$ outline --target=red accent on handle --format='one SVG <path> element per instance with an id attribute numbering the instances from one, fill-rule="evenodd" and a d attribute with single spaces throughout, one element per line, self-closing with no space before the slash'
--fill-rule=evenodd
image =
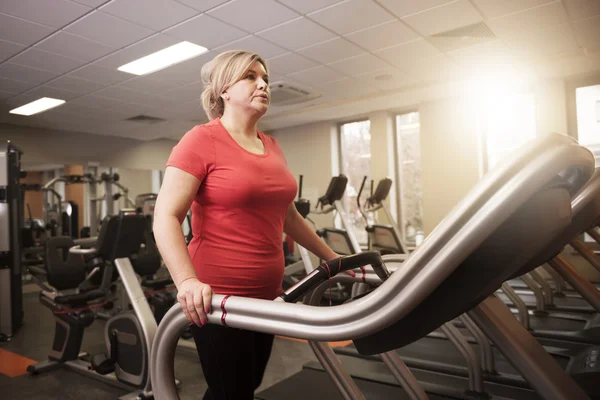
<path id="1" fill-rule="evenodd" d="M 227 326 L 228 326 L 226 322 L 226 317 L 227 313 L 225 308 L 225 304 L 230 295 L 228 295 L 224 297 L 221 303 L 221 307 L 222 313 L 221 319 L 222 325 Z"/>

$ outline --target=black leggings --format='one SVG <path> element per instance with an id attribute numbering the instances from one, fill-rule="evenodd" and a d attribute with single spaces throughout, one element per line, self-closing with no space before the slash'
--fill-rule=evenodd
<path id="1" fill-rule="evenodd" d="M 204 375 L 209 387 L 204 395 L 203 400 L 253 400 L 255 391 L 261 384 L 266 366 L 270 356 L 274 337 L 273 335 L 209 324 L 202 327 L 191 325 L 192 332 L 196 345 Z"/>

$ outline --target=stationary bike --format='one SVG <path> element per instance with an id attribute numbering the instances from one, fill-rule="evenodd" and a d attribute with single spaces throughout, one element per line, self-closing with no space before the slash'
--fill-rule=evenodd
<path id="1" fill-rule="evenodd" d="M 102 225 L 98 240 L 93 248 L 83 249 L 79 246 L 72 246 L 65 255 L 63 246 L 64 265 L 58 265 L 62 282 L 67 282 L 70 272 L 68 268 L 64 268 L 68 259 L 71 263 L 76 254 L 103 260 L 103 277 L 101 286 L 84 293 L 65 295 L 56 292 L 41 291 L 40 298 L 42 303 L 52 309 L 56 319 L 56 326 L 53 348 L 48 361 L 30 366 L 27 371 L 34 374 L 51 370 L 63 366 L 76 369 L 88 374 L 93 374 L 95 378 L 126 389 L 136 388 L 134 392 L 125 397 L 129 398 L 133 395 L 140 399 L 152 398 L 151 385 L 148 368 L 150 350 L 157 327 L 156 321 L 135 273 L 130 260 L 131 256 L 139 253 L 140 248 L 147 225 L 145 218 L 131 210 L 122 210 L 118 216 L 107 217 Z M 115 267 L 134 311 L 122 312 L 110 318 L 105 324 L 105 340 L 107 344 L 107 353 L 93 356 L 91 365 L 79 359 L 79 354 L 84 328 L 93 323 L 93 316 L 89 309 L 80 311 L 91 300 L 98 301 L 108 294 Z M 49 264 L 47 269 L 48 283 L 57 282 L 56 267 Z M 73 274 L 78 274 L 78 278 L 72 280 L 71 288 L 78 287 L 81 283 L 81 268 L 72 268 Z M 55 249 L 48 249 L 56 254 Z"/>

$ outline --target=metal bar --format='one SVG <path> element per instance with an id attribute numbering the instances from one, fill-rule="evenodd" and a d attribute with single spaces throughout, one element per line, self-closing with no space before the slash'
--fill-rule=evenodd
<path id="1" fill-rule="evenodd" d="M 558 273 L 567 282 L 598 312 L 600 312 L 600 292 L 597 288 L 569 263 L 560 255 L 547 263 L 552 267 L 552 269 Z"/>
<path id="2" fill-rule="evenodd" d="M 495 296 L 491 296 L 467 313 L 538 394 L 546 400 L 569 400 L 576 399 L 581 400 L 590 399 L 587 395 L 522 325 L 517 322 L 508 308 Z"/>
<path id="3" fill-rule="evenodd" d="M 600 234 L 596 229 L 595 227 L 594 227 L 587 230 L 586 231 L 587 234 L 591 237 L 599 244 L 600 244 Z"/>
<path id="4" fill-rule="evenodd" d="M 524 302 L 507 282 L 502 283 L 502 290 L 505 294 L 510 300 L 516 308 L 518 312 L 519 318 L 521 323 L 525 329 L 530 330 L 529 314 L 525 303 Z"/>
<path id="5" fill-rule="evenodd" d="M 356 384 L 352 379 L 345 371 L 341 363 L 331 348 L 325 343 L 321 342 L 309 341 L 310 346 L 317 358 L 328 374 L 345 400 L 365 400 L 365 398 Z"/>
<path id="6" fill-rule="evenodd" d="M 406 392 L 411 400 L 428 400 L 429 398 L 423 388 L 406 365 L 395 351 L 390 351 L 380 355 L 383 361 Z"/>
<path id="7" fill-rule="evenodd" d="M 565 281 L 559 273 L 547 264 L 545 264 L 539 268 L 543 268 L 552 278 L 555 284 L 554 294 L 556 295 L 563 296 L 566 294 L 564 293 L 565 287 Z"/>
<path id="8" fill-rule="evenodd" d="M 157 328 L 157 324 L 147 299 L 138 281 L 132 265 L 128 257 L 115 259 L 114 263 L 117 269 L 124 288 L 128 296 L 133 309 L 142 329 L 146 344 L 147 350 L 147 354 L 151 354 L 151 349 Z M 147 392 L 151 391 L 151 380 L 147 378 L 144 390 Z"/>
<path id="9" fill-rule="evenodd" d="M 600 261 L 593 251 L 592 251 L 579 240 L 573 239 L 569 244 L 578 252 L 596 269 L 600 272 Z"/>
<path id="10" fill-rule="evenodd" d="M 534 293 L 536 300 L 536 305 L 537 311 L 544 312 L 545 310 L 545 301 L 543 293 L 540 287 L 538 287 L 537 283 L 532 277 L 529 273 L 523 275 L 520 277 Z"/>
<path id="11" fill-rule="evenodd" d="M 442 331 L 459 351 L 467 363 L 469 379 L 469 390 L 478 393 L 483 393 L 483 382 L 481 366 L 478 355 L 473 349 L 465 338 L 460 332 L 451 322 L 447 322 L 440 327 Z"/>
<path id="12" fill-rule="evenodd" d="M 533 270 L 528 274 L 540 285 L 546 306 L 553 306 L 552 290 L 549 284 L 537 270 Z"/>
<path id="13" fill-rule="evenodd" d="M 481 351 L 481 364 L 483 371 L 490 373 L 496 373 L 493 351 L 492 347 L 488 339 L 467 314 L 462 314 L 459 318 L 467 329 L 473 336 L 479 344 Z"/>
<path id="14" fill-rule="evenodd" d="M 353 228 L 349 221 L 348 215 L 344 209 L 340 200 L 334 201 L 334 206 L 339 215 L 343 225 L 344 229 L 346 230 L 353 248 L 353 252 L 356 254 L 362 252 L 361 247 L 356 236 Z"/>

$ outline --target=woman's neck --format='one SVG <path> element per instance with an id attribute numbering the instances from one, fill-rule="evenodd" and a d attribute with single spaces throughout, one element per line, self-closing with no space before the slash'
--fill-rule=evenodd
<path id="1" fill-rule="evenodd" d="M 243 136 L 248 138 L 252 138 L 256 137 L 257 133 L 257 126 L 258 118 L 254 118 L 243 115 L 238 114 L 234 115 L 226 110 L 221 118 L 221 123 L 227 130 L 230 134 Z"/>

